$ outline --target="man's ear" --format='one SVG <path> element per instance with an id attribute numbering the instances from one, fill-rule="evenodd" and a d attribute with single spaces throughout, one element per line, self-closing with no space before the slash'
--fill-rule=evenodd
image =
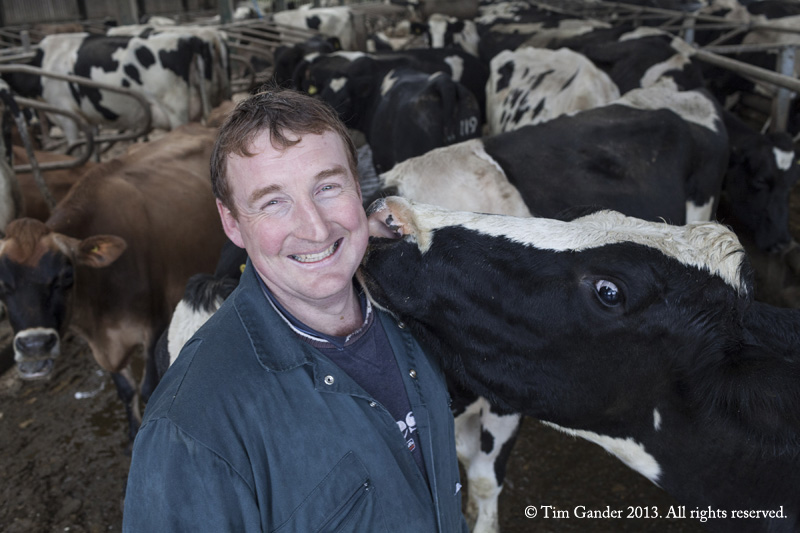
<path id="1" fill-rule="evenodd" d="M 109 266 L 120 257 L 127 247 L 127 243 L 123 238 L 112 235 L 97 235 L 85 239 L 79 242 L 75 250 L 75 262 L 79 264 L 95 268 L 101 268 Z"/>
<path id="2" fill-rule="evenodd" d="M 224 232 L 235 245 L 241 248 L 245 248 L 244 243 L 242 239 L 238 221 L 231 211 L 217 198 L 216 203 L 220 217 Z"/>

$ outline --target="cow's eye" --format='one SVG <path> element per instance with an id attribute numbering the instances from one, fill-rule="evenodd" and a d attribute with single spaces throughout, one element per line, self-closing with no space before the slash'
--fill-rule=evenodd
<path id="1" fill-rule="evenodd" d="M 61 288 L 68 288 L 72 286 L 74 281 L 73 277 L 73 273 L 71 269 L 69 269 L 61 273 L 54 281 L 54 285 Z"/>
<path id="2" fill-rule="evenodd" d="M 615 307 L 621 304 L 623 299 L 621 291 L 618 289 L 617 285 L 610 281 L 606 280 L 598 280 L 594 282 L 595 291 L 598 297 L 603 304 L 609 307 Z"/>

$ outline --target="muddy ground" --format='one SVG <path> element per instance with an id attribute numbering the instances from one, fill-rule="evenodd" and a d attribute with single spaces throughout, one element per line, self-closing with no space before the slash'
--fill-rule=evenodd
<path id="1" fill-rule="evenodd" d="M 21 382 L 12 368 L 0 377 L 0 531 L 7 533 L 51 532 L 88 532 L 119 531 L 121 527 L 123 491 L 129 462 L 124 411 L 109 376 L 99 370 L 81 339 L 65 339 L 65 351 L 50 381 Z M 507 484 L 500 501 L 501 526 L 504 533 L 585 531 L 678 532 L 702 531 L 697 520 L 662 518 L 675 502 L 662 491 L 596 446 L 561 434 L 527 419 L 510 462 Z M 632 509 L 656 506 L 662 519 L 543 519 L 541 513 L 535 518 L 525 518 L 526 506 L 548 506 L 571 512 L 577 505 L 595 509 L 621 510 L 624 516 Z M 796 190 L 793 200 L 793 231 L 800 238 L 800 190 Z M 7 321 L 0 323 L 0 346 L 7 346 L 12 337 Z"/>

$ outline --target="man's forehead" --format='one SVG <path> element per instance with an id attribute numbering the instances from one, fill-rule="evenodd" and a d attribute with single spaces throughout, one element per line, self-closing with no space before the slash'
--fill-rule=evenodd
<path id="1" fill-rule="evenodd" d="M 255 136 L 247 148 L 249 155 L 231 154 L 227 162 L 229 178 L 232 183 L 240 183 L 233 187 L 249 197 L 254 189 L 263 190 L 268 187 L 276 192 L 284 188 L 287 177 L 298 178 L 303 176 L 317 180 L 338 175 L 348 177 L 358 184 L 357 172 L 352 166 L 345 143 L 335 131 L 326 131 L 321 134 L 309 133 L 304 134 L 286 133 L 287 140 L 299 142 L 285 147 L 276 146 L 267 129 Z"/>
<path id="2" fill-rule="evenodd" d="M 278 143 L 278 139 L 274 139 L 269 129 L 264 129 L 253 135 L 246 147 L 248 152 L 257 154 L 266 151 L 275 151 L 281 153 L 289 151 L 297 147 L 305 146 L 318 139 L 328 142 L 345 151 L 345 144 L 338 134 L 332 130 L 326 130 L 321 133 L 315 133 L 311 132 L 301 133 L 289 130 L 282 130 L 282 136 L 288 143 L 284 146 Z"/>

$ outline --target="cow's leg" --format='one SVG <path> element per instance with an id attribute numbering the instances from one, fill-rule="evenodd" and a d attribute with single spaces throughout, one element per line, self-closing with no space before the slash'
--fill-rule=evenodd
<path id="1" fill-rule="evenodd" d="M 117 389 L 118 396 L 125 406 L 126 413 L 129 424 L 129 434 L 131 445 L 139 428 L 141 420 L 141 416 L 138 404 L 139 396 L 136 387 L 136 382 L 133 377 L 130 367 L 126 367 L 119 372 L 112 372 L 111 375 Z"/>
<path id="2" fill-rule="evenodd" d="M 455 420 L 455 434 L 456 448 L 458 459 L 467 474 L 467 491 L 468 501 L 464 511 L 469 529 L 472 530 L 477 518 L 478 506 L 473 494 L 472 481 L 469 477 L 472 463 L 479 453 L 480 449 L 480 399 L 478 399 L 459 412 L 454 410 Z"/>
<path id="3" fill-rule="evenodd" d="M 506 466 L 521 423 L 521 415 L 497 413 L 484 398 L 477 398 L 469 404 L 462 397 L 455 420 L 456 444 L 458 456 L 466 472 L 468 499 L 465 514 L 472 533 L 493 533 L 499 531 L 498 508 L 498 501 L 505 475 Z"/>

